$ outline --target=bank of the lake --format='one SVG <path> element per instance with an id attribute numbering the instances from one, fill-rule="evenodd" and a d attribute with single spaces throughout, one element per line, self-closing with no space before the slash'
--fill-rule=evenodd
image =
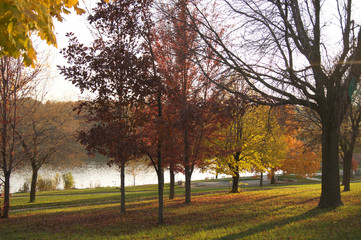
<path id="1" fill-rule="evenodd" d="M 75 184 L 75 188 L 80 189 L 102 187 L 119 187 L 120 183 L 120 172 L 117 166 L 108 167 L 105 163 L 104 165 L 96 164 L 87 164 L 82 166 L 69 169 L 57 169 L 44 167 L 40 169 L 39 174 L 40 177 L 53 179 L 58 172 L 61 175 L 70 171 L 74 178 Z M 148 184 L 157 184 L 157 176 L 153 167 L 143 167 L 141 171 L 137 171 L 133 174 L 127 172 L 125 182 L 126 186 L 131 186 L 136 185 L 136 186 Z M 30 182 L 32 172 L 31 169 L 23 169 L 19 170 L 15 170 L 11 176 L 11 192 L 14 193 L 20 190 L 25 182 Z M 195 169 L 192 175 L 192 180 L 214 179 L 216 176 L 208 172 L 204 173 L 197 169 Z M 185 176 L 181 173 L 177 173 L 175 177 L 176 182 L 180 181 L 185 182 Z M 170 179 L 169 175 L 169 171 L 165 171 L 165 183 L 169 183 Z M 218 176 L 221 178 L 230 177 L 223 174 Z M 247 176 L 251 174 L 246 173 L 241 176 Z M 60 184 L 59 189 L 63 188 Z"/>

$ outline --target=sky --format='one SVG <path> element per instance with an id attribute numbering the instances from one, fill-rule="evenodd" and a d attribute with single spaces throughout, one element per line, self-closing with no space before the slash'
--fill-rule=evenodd
<path id="1" fill-rule="evenodd" d="M 54 19 L 55 32 L 57 39 L 57 49 L 53 46 L 49 46 L 45 43 L 41 46 L 50 53 L 50 60 L 49 62 L 51 70 L 51 78 L 48 84 L 48 93 L 46 97 L 47 100 L 64 101 L 76 101 L 82 98 L 79 89 L 70 82 L 65 79 L 57 68 L 57 64 L 61 66 L 66 64 L 66 61 L 60 53 L 60 49 L 67 47 L 68 43 L 67 37 L 64 35 L 69 32 L 74 32 L 75 34 L 82 43 L 90 43 L 92 39 L 92 36 L 87 26 L 86 22 L 86 13 L 80 16 L 73 13 L 64 16 L 63 22 L 60 22 Z M 96 0 L 86 0 L 87 7 L 91 9 L 95 6 Z M 84 8 L 84 4 L 82 2 L 80 7 Z"/>
<path id="2" fill-rule="evenodd" d="M 86 13 L 80 16 L 72 13 L 64 16 L 63 22 L 54 21 L 56 35 L 58 48 L 48 46 L 44 43 L 42 46 L 48 50 L 51 54 L 50 60 L 51 78 L 48 84 L 49 89 L 46 98 L 47 100 L 66 101 L 75 101 L 84 98 L 84 95 L 81 96 L 79 89 L 73 85 L 62 76 L 56 66 L 59 65 L 65 65 L 66 61 L 59 52 L 63 48 L 67 47 L 67 39 L 64 35 L 68 32 L 74 32 L 81 43 L 90 44 L 93 38 L 86 24 Z M 85 0 L 85 3 L 80 0 L 80 6 L 89 10 L 95 7 L 98 0 Z M 361 22 L 361 10 L 360 12 L 361 1 L 359 0 L 353 2 L 356 5 L 354 9 L 353 16 Z M 334 1 L 327 0 L 325 3 L 330 4 Z"/>

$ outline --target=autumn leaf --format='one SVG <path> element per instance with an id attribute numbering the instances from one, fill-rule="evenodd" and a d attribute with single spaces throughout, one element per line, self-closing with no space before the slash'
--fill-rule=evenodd
<path id="1" fill-rule="evenodd" d="M 78 0 L 52 0 L 48 1 L 34 0 L 30 1 L 24 0 L 6 1 L 8 0 L 0 0 L 0 56 L 10 56 L 16 58 L 20 57 L 22 54 L 25 65 L 35 67 L 36 56 L 36 52 L 31 41 L 30 36 L 33 32 L 37 33 L 40 38 L 44 40 L 49 44 L 56 46 L 56 38 L 54 32 L 54 26 L 52 18 L 53 17 L 57 18 L 57 20 L 62 21 L 62 15 L 70 13 L 69 9 L 73 8 L 77 14 L 83 14 L 85 11 L 77 6 L 79 5 Z"/>

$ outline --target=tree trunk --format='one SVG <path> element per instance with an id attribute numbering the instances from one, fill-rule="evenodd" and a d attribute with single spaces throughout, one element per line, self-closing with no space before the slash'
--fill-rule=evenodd
<path id="1" fill-rule="evenodd" d="M 164 222 L 164 205 L 163 201 L 164 191 L 164 173 L 162 161 L 162 156 L 161 152 L 162 148 L 162 140 L 158 138 L 157 155 L 157 164 L 156 169 L 158 180 L 158 224 L 163 226 Z M 157 98 L 158 110 L 158 118 L 162 120 L 162 102 L 161 98 L 162 98 L 161 92 L 160 91 Z M 154 67 L 154 72 L 156 72 L 155 68 Z"/>
<path id="2" fill-rule="evenodd" d="M 121 183 L 121 213 L 124 214 L 126 213 L 125 200 L 125 161 L 121 160 L 121 175 L 120 173 L 121 179 L 120 178 Z"/>
<path id="3" fill-rule="evenodd" d="M 10 171 L 6 171 L 4 175 L 5 175 L 4 190 L 4 199 L 3 208 L 3 212 L 1 216 L 1 218 L 7 219 L 8 218 L 9 218 L 10 200 Z"/>
<path id="4" fill-rule="evenodd" d="M 158 156 L 157 168 L 158 184 L 158 202 L 159 206 L 158 211 L 158 224 L 162 225 L 163 223 L 164 225 L 164 205 L 163 201 L 164 187 L 164 173 L 161 160 L 161 152 L 160 148 L 161 148 L 159 145 Z"/>
<path id="5" fill-rule="evenodd" d="M 261 172 L 260 181 L 260 187 L 263 187 L 263 172 Z"/>
<path id="6" fill-rule="evenodd" d="M 232 186 L 231 193 L 236 193 L 238 192 L 239 178 L 239 168 L 238 163 L 240 160 L 240 158 L 239 157 L 241 152 L 236 152 L 233 156 L 234 159 L 236 163 L 236 165 L 229 164 L 229 168 L 231 169 L 233 173 L 232 178 Z"/>
<path id="7" fill-rule="evenodd" d="M 191 168 L 188 163 L 185 167 L 185 202 L 186 204 L 190 204 L 191 202 L 191 174 L 192 176 Z"/>
<path id="8" fill-rule="evenodd" d="M 271 171 L 271 179 L 270 184 L 275 184 L 276 183 L 275 176 L 275 171 L 274 167 Z"/>
<path id="9" fill-rule="evenodd" d="M 174 199 L 175 191 L 174 193 L 175 189 L 175 178 L 174 167 L 174 163 L 170 163 L 170 188 L 169 199 Z"/>
<path id="10" fill-rule="evenodd" d="M 184 158 L 185 176 L 185 204 L 190 204 L 191 202 L 191 177 L 192 171 L 190 165 L 188 151 L 188 129 L 186 128 L 184 132 Z"/>
<path id="11" fill-rule="evenodd" d="M 38 170 L 39 170 L 36 166 L 32 166 L 32 177 L 31 181 L 30 198 L 30 203 L 35 202 L 36 196 L 36 189 L 38 174 Z"/>
<path id="12" fill-rule="evenodd" d="M 353 153 L 356 142 L 356 137 L 357 139 L 358 133 L 359 121 L 353 122 L 353 119 L 352 122 L 352 132 L 351 139 L 348 141 L 345 139 L 341 137 L 340 140 L 340 145 L 343 152 L 343 177 L 342 184 L 344 187 L 344 191 L 350 191 L 350 186 L 352 162 Z"/>
<path id="13" fill-rule="evenodd" d="M 322 128 L 322 187 L 320 200 L 318 206 L 320 208 L 328 208 L 337 207 L 342 205 L 340 190 L 339 163 L 338 155 L 340 127 L 339 121 L 334 116 L 330 117 L 324 117 L 323 119 L 321 114 Z"/>
<path id="14" fill-rule="evenodd" d="M 270 184 L 275 184 L 276 183 L 275 176 L 273 174 L 271 178 Z"/>
<path id="15" fill-rule="evenodd" d="M 231 193 L 238 193 L 239 177 L 239 173 L 238 171 L 234 171 L 232 177 L 232 186 Z"/>
<path id="16" fill-rule="evenodd" d="M 352 151 L 347 151 L 349 152 L 344 153 L 344 157 L 343 162 L 344 160 L 343 167 L 343 180 L 344 190 L 342 191 L 350 191 L 350 184 L 351 174 L 352 156 Z"/>

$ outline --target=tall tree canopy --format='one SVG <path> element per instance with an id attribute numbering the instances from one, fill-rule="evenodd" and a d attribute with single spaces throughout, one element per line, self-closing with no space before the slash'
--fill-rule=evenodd
<path id="1" fill-rule="evenodd" d="M 184 167 L 186 193 L 185 202 L 190 204 L 191 200 L 191 178 L 194 168 L 202 162 L 206 151 L 204 141 L 214 129 L 214 124 L 217 120 L 218 114 L 214 114 L 220 106 L 217 95 L 218 91 L 211 85 L 209 80 L 202 75 L 202 71 L 196 63 L 196 56 L 192 50 L 197 44 L 197 37 L 195 32 L 188 26 L 190 20 L 187 16 L 186 8 L 189 3 L 187 0 L 165 2 L 161 14 L 162 18 L 157 23 L 154 34 L 156 39 L 154 50 L 158 68 L 164 87 L 164 112 L 171 116 L 168 119 L 173 121 L 173 134 L 176 144 L 173 148 L 179 148 L 175 151 L 180 153 L 181 162 L 178 162 Z M 211 60 L 207 62 L 207 73 L 211 74 L 218 71 L 218 62 Z M 174 13 L 180 20 L 167 17 Z"/>
<path id="2" fill-rule="evenodd" d="M 361 70 L 360 66 L 361 54 L 361 40 L 360 21 L 353 17 L 354 7 L 352 0 L 336 1 L 307 0 L 301 1 L 275 0 L 253 0 L 231 1 L 225 0 L 211 9 L 226 14 L 218 21 L 205 12 L 194 2 L 192 7 L 198 10 L 197 18 L 193 17 L 193 11 L 189 16 L 193 21 L 192 26 L 202 40 L 199 47 L 199 56 L 204 56 L 202 48 L 211 48 L 219 62 L 223 64 L 225 72 L 217 78 L 209 78 L 215 83 L 237 94 L 242 94 L 224 84 L 225 75 L 231 74 L 241 76 L 253 90 L 266 98 L 266 100 L 252 99 L 254 101 L 261 101 L 265 104 L 292 104 L 301 105 L 313 109 L 319 116 L 322 126 L 322 192 L 318 207 L 334 207 L 342 204 L 339 185 L 338 142 L 340 131 L 340 125 L 349 104 L 349 96 L 352 92 L 351 83 L 359 81 Z M 232 20 L 234 27 L 226 28 L 223 37 L 219 35 L 217 29 Z"/>
<path id="3" fill-rule="evenodd" d="M 119 0 L 110 3 L 100 2 L 87 19 L 97 33 L 91 46 L 83 46 L 73 34 L 69 34 L 69 46 L 61 51 L 68 60 L 69 66 L 60 67 L 61 73 L 82 91 L 87 90 L 96 94 L 95 99 L 81 103 L 78 107 L 79 112 L 83 112 L 92 125 L 91 128 L 80 132 L 78 137 L 90 153 L 95 151 L 114 159 L 111 163 L 115 162 L 121 166 L 122 192 L 121 211 L 125 212 L 124 170 L 126 161 L 135 156 L 137 149 L 136 135 L 144 120 L 144 104 L 149 101 L 149 95 L 152 91 L 152 87 L 155 83 L 152 79 L 150 71 L 151 58 L 143 35 L 148 31 L 148 27 L 142 19 L 150 3 L 149 1 L 123 1 Z"/>

